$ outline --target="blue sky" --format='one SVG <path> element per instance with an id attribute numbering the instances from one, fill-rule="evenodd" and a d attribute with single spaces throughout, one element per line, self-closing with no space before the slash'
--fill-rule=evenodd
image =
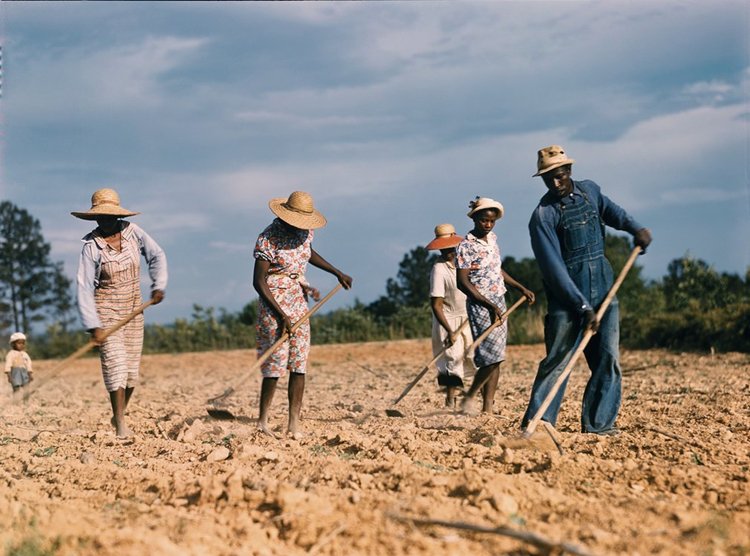
<path id="1" fill-rule="evenodd" d="M 640 261 L 648 277 L 661 278 L 671 260 L 689 252 L 721 270 L 743 274 L 750 264 L 750 192 L 748 184 L 749 7 L 746 2 L 661 1 L 657 2 L 495 2 L 271 3 L 0 3 L 3 63 L 0 195 L 39 217 L 56 259 L 74 276 L 81 239 L 91 225 L 68 214 L 88 207 L 93 190 L 115 186 L 125 207 L 143 213 L 134 219 L 166 249 L 171 267 L 167 302 L 151 310 L 151 321 L 164 322 L 190 315 L 192 303 L 238 310 L 256 295 L 251 289 L 252 248 L 258 233 L 273 219 L 266 202 L 297 189 L 309 191 L 330 224 L 316 234 L 315 250 L 355 278 L 354 291 L 337 295 L 329 307 L 376 299 L 408 250 L 430 241 L 435 224 L 451 221 L 460 232 L 468 230 L 467 203 L 476 195 L 495 197 L 507 207 L 496 229 L 504 255 L 531 257 L 526 223 L 545 186 L 534 174 L 537 148 L 561 143 L 575 160 L 574 177 L 591 179 L 653 232 L 654 244 Z M 335 281 L 313 268 L 309 279 L 325 291 Z"/>

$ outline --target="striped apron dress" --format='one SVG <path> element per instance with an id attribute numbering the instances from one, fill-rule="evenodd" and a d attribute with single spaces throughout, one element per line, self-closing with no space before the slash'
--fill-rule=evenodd
<path id="1" fill-rule="evenodd" d="M 100 235 L 94 238 L 101 251 L 99 283 L 95 291 L 95 302 L 98 315 L 104 328 L 110 328 L 140 306 L 142 302 L 140 287 L 140 253 L 138 240 L 129 226 L 121 231 L 121 252 L 114 249 Z M 100 356 L 103 378 L 107 391 L 113 392 L 121 388 L 134 387 L 138 381 L 143 339 L 144 316 L 140 313 L 126 325 L 107 338 L 100 348 Z"/>

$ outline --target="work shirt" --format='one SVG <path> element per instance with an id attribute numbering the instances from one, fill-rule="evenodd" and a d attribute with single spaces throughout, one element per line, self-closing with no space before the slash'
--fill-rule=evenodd
<path id="1" fill-rule="evenodd" d="M 607 261 L 604 257 L 604 243 L 605 225 L 634 234 L 642 228 L 626 211 L 601 193 L 600 187 L 592 180 L 573 181 L 573 192 L 561 198 L 551 192 L 544 195 L 531 216 L 529 227 L 532 248 L 542 274 L 550 310 L 566 310 L 580 314 L 589 309 L 600 300 L 602 290 L 611 286 L 611 276 L 606 280 L 609 284 L 599 284 L 598 267 Z M 583 282 L 594 285 L 598 292 L 597 299 L 591 299 L 591 291 L 583 292 L 580 287 Z M 577 214 L 575 219 L 567 219 L 562 216 L 565 211 Z M 608 263 L 606 263 L 607 273 L 611 274 Z"/>
<path id="2" fill-rule="evenodd" d="M 79 315 L 83 325 L 86 330 L 102 327 L 101 321 L 97 312 L 95 300 L 95 291 L 99 286 L 101 255 L 101 249 L 112 249 L 103 239 L 97 229 L 82 238 L 83 246 L 79 261 L 77 276 L 77 292 Z M 165 290 L 167 285 L 168 277 L 166 256 L 163 250 L 148 234 L 135 224 L 125 221 L 121 221 L 121 234 L 128 228 L 138 243 L 138 248 L 148 264 L 149 274 L 152 281 L 151 290 Z"/>
<path id="3" fill-rule="evenodd" d="M 29 372 L 33 372 L 31 359 L 27 353 L 28 352 L 12 349 L 6 354 L 5 367 L 5 373 L 10 374 L 13 367 L 23 367 Z"/>
<path id="4" fill-rule="evenodd" d="M 454 265 L 447 261 L 439 261 L 434 264 L 430 277 L 430 297 L 439 298 L 443 298 L 443 311 L 446 317 L 451 317 L 455 316 L 466 317 L 466 295 L 458 289 L 457 285 L 456 270 Z"/>

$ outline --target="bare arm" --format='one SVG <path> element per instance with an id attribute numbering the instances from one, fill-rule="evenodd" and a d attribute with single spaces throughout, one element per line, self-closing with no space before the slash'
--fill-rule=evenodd
<path id="1" fill-rule="evenodd" d="M 502 310 L 491 302 L 481 294 L 471 282 L 469 278 L 470 269 L 457 269 L 457 283 L 460 290 L 476 303 L 482 305 L 498 318 L 502 315 Z"/>
<path id="2" fill-rule="evenodd" d="M 351 289 L 353 281 L 351 277 L 345 274 L 329 263 L 324 259 L 313 249 L 311 249 L 311 257 L 309 261 L 312 265 L 336 276 L 340 284 L 346 289 Z"/>
<path id="3" fill-rule="evenodd" d="M 520 291 L 523 296 L 526 297 L 530 305 L 534 304 L 535 300 L 535 293 L 524 286 L 510 275 L 504 270 L 501 270 L 503 277 L 506 284 Z"/>
<path id="4" fill-rule="evenodd" d="M 448 335 L 447 344 L 450 345 L 454 342 L 452 337 L 453 333 L 443 311 L 444 301 L 444 297 L 431 297 L 430 302 L 433 314 L 438 322 L 446 331 Z"/>
<path id="5" fill-rule="evenodd" d="M 287 333 L 291 333 L 292 323 L 290 319 L 277 303 L 270 290 L 267 283 L 268 274 L 270 267 L 270 263 L 263 259 L 257 258 L 255 260 L 253 276 L 253 284 L 254 288 L 259 295 L 273 310 L 277 315 L 280 324 Z"/>

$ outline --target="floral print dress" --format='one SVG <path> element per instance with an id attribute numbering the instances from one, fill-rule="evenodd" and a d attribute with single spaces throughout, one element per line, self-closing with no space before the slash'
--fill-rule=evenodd
<path id="1" fill-rule="evenodd" d="M 303 286 L 307 284 L 304 275 L 312 250 L 313 231 L 293 229 L 277 218 L 258 237 L 254 251 L 254 258 L 267 261 L 270 265 L 267 280 L 268 286 L 274 298 L 286 315 L 295 323 L 304 316 L 308 308 Z M 310 328 L 309 321 L 301 325 L 262 365 L 261 370 L 263 378 L 277 378 L 285 376 L 286 372 L 305 374 L 310 345 Z M 263 353 L 282 335 L 277 315 L 271 307 L 261 298 L 259 302 L 259 314 L 256 328 L 258 357 Z"/>
<path id="2" fill-rule="evenodd" d="M 483 296 L 504 312 L 506 308 L 504 297 L 506 288 L 502 273 L 501 258 L 496 234 L 490 231 L 482 241 L 470 232 L 457 248 L 456 268 L 469 270 L 469 280 Z M 507 320 L 499 326 L 475 349 L 474 364 L 479 368 L 504 361 L 507 338 Z M 478 338 L 491 324 L 491 314 L 488 309 L 467 297 L 467 311 L 473 338 Z"/>

